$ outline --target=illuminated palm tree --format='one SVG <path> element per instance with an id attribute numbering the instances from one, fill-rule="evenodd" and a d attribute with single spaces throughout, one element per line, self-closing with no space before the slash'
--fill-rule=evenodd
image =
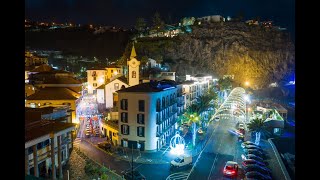
<path id="1" fill-rule="evenodd" d="M 255 139 L 255 143 L 258 145 L 260 141 L 260 138 L 261 134 L 265 136 L 269 136 L 270 134 L 270 133 L 267 129 L 264 123 L 265 120 L 257 118 L 255 119 L 254 119 L 247 124 L 248 129 L 252 132 L 255 132 L 256 134 Z"/>

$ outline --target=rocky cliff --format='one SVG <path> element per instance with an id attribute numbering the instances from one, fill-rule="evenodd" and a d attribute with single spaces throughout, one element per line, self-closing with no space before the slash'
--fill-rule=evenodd
<path id="1" fill-rule="evenodd" d="M 241 22 L 229 22 L 225 23 L 216 23 L 192 27 L 193 31 L 189 34 L 183 34 L 173 38 L 140 38 L 135 45 L 138 56 L 158 57 L 162 56 L 164 61 L 171 65 L 171 71 L 176 71 L 178 75 L 192 74 L 201 72 L 213 74 L 221 77 L 223 75 L 234 75 L 236 83 L 242 83 L 245 81 L 249 81 L 257 87 L 264 87 L 273 82 L 279 82 L 285 78 L 288 74 L 294 72 L 295 65 L 295 49 L 294 45 L 290 40 L 289 35 L 285 32 L 274 29 L 269 29 L 259 26 L 250 26 Z"/>

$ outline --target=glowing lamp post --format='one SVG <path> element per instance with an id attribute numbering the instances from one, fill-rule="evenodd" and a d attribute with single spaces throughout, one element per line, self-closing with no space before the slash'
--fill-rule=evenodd
<path id="1" fill-rule="evenodd" d="M 248 87 L 250 84 L 249 80 L 248 82 L 247 80 L 245 83 L 245 87 L 246 85 Z"/>
<path id="2" fill-rule="evenodd" d="M 175 135 L 175 136 L 172 137 L 170 141 L 170 153 L 176 155 L 182 155 L 184 154 L 185 142 L 184 138 L 178 134 L 180 133 L 178 131 Z"/>

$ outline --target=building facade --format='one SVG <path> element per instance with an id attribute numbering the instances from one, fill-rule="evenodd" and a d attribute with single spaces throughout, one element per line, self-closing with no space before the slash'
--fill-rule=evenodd
<path id="1" fill-rule="evenodd" d="M 87 70 L 87 80 L 88 84 L 87 85 L 87 89 L 89 94 L 95 94 L 96 92 L 96 88 L 97 88 L 103 84 L 105 83 L 106 79 L 106 70 L 104 69 L 89 69 L 91 70 Z"/>
<path id="2" fill-rule="evenodd" d="M 70 123 L 56 122 L 52 120 L 41 120 L 41 116 L 35 114 L 29 115 L 31 116 L 26 116 L 25 131 L 25 175 L 31 175 L 44 178 L 49 177 L 56 179 L 57 174 L 59 178 L 63 178 L 62 169 L 63 165 L 68 161 L 72 147 L 72 132 L 75 128 L 75 124 Z"/>
<path id="3" fill-rule="evenodd" d="M 182 92 L 178 93 L 179 89 L 181 92 L 181 87 L 172 81 L 162 81 L 158 82 L 154 82 L 144 83 L 118 91 L 119 97 L 118 109 L 119 117 L 119 141 L 121 146 L 130 148 L 139 149 L 142 151 L 156 151 L 158 150 L 167 143 L 169 143 L 170 139 L 174 134 L 177 128 L 177 117 L 178 109 L 182 109 L 182 103 L 178 104 L 178 99 L 182 96 Z"/>

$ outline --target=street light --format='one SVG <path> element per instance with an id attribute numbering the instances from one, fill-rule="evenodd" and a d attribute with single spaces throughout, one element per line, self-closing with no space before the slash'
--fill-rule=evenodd
<path id="1" fill-rule="evenodd" d="M 248 82 L 247 80 L 245 83 L 245 86 L 249 86 L 250 84 L 249 80 Z"/>

